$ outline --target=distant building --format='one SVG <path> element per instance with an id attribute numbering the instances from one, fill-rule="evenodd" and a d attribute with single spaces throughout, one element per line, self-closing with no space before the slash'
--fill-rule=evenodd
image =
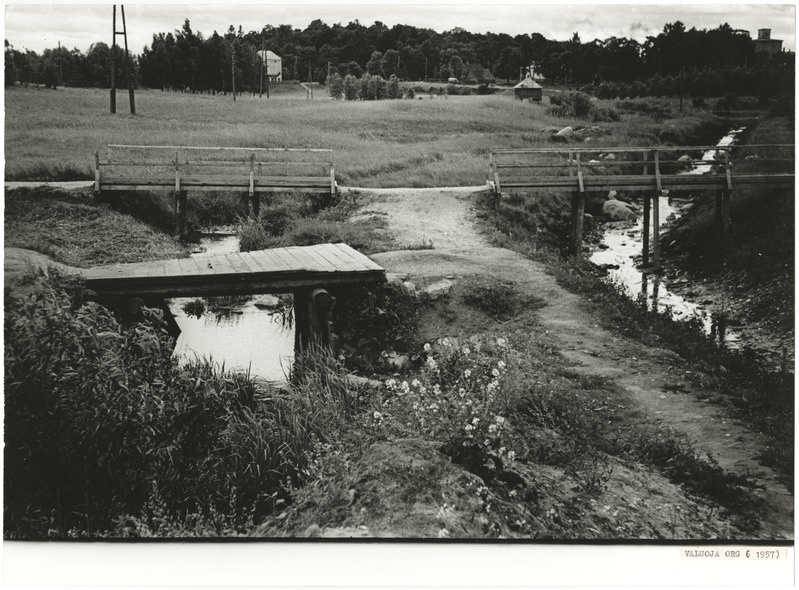
<path id="1" fill-rule="evenodd" d="M 273 52 L 268 50 L 265 51 L 258 51 L 258 55 L 265 63 L 265 69 L 264 73 L 269 77 L 269 81 L 274 82 L 283 82 L 282 73 L 282 58 Z"/>
<path id="2" fill-rule="evenodd" d="M 543 87 L 533 80 L 529 75 L 514 87 L 514 95 L 521 100 L 528 99 L 532 101 L 542 102 Z"/>
<path id="3" fill-rule="evenodd" d="M 771 38 L 771 29 L 758 29 L 758 38 L 754 41 L 755 45 L 754 49 L 755 53 L 766 52 L 771 55 L 782 52 L 782 40 L 774 39 Z"/>
<path id="4" fill-rule="evenodd" d="M 480 63 L 467 63 L 468 71 L 463 78 L 464 83 L 469 84 L 490 84 L 496 81 L 489 69 L 485 68 Z"/>

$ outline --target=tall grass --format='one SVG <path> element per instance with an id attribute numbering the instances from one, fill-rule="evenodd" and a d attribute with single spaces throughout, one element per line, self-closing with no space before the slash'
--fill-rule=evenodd
<path id="1" fill-rule="evenodd" d="M 300 484 L 316 444 L 334 436 L 358 405 L 339 369 L 328 361 L 301 357 L 297 366 L 313 365 L 314 370 L 297 379 L 291 392 L 261 391 L 247 375 L 229 373 L 206 361 L 179 366 L 172 354 L 173 345 L 157 311 L 146 310 L 144 322 L 123 329 L 105 307 L 87 301 L 78 281 L 51 271 L 50 277 L 39 277 L 27 297 L 7 296 L 5 314 L 5 475 L 4 534 L 6 538 L 33 538 L 108 535 L 112 536 L 217 535 L 243 531 L 286 502 L 292 489 Z"/>
<path id="2" fill-rule="evenodd" d="M 486 182 L 488 151 L 491 147 L 547 147 L 549 135 L 541 130 L 551 126 L 580 125 L 583 121 L 551 116 L 543 105 L 519 102 L 509 95 L 469 96 L 399 101 L 336 101 L 323 98 L 311 101 L 287 95 L 269 99 L 243 96 L 234 103 L 229 98 L 142 90 L 137 97 L 137 116 L 108 114 L 106 91 L 73 88 L 56 93 L 23 88 L 6 89 L 6 177 L 23 179 L 42 174 L 40 170 L 67 166 L 84 171 L 92 167 L 94 151 L 110 143 L 260 147 L 322 147 L 335 149 L 334 160 L 339 183 L 369 187 L 478 185 Z M 642 114 L 625 115 L 620 122 L 601 123 L 613 131 L 608 146 L 641 142 L 640 130 L 652 124 L 652 119 Z M 669 128 L 680 119 L 663 121 L 664 128 Z"/>

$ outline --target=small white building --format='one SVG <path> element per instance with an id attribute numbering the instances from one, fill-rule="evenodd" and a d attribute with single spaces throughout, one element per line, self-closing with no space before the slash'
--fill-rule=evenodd
<path id="1" fill-rule="evenodd" d="M 282 58 L 270 50 L 258 51 L 258 55 L 265 63 L 265 73 L 269 78 L 269 82 L 282 82 Z"/>

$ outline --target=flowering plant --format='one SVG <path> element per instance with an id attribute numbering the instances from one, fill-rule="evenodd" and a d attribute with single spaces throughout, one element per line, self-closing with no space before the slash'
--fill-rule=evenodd
<path id="1" fill-rule="evenodd" d="M 425 344 L 422 357 L 425 361 L 420 375 L 409 382 L 390 379 L 384 384 L 392 396 L 385 404 L 398 416 L 404 409 L 407 421 L 405 425 L 415 429 L 427 437 L 443 441 L 452 454 L 477 451 L 482 458 L 490 457 L 509 462 L 515 460 L 515 452 L 508 448 L 506 441 L 509 424 L 503 413 L 504 403 L 502 391 L 507 371 L 507 347 L 503 337 L 485 344 L 475 337 L 463 343 L 451 338 L 442 338 L 433 345 Z"/>

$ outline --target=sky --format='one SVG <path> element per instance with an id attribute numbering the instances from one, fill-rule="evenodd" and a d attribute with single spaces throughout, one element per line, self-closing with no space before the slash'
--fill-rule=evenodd
<path id="1" fill-rule="evenodd" d="M 139 54 L 155 33 L 173 31 L 181 27 L 185 18 L 190 19 L 192 28 L 206 35 L 227 30 L 229 25 L 242 26 L 245 31 L 258 30 L 265 25 L 289 24 L 296 28 L 304 28 L 317 17 L 330 25 L 340 23 L 344 25 L 356 19 L 367 26 L 378 20 L 389 26 L 404 24 L 430 28 L 440 32 L 458 27 L 477 33 L 489 32 L 515 34 L 538 32 L 550 39 L 567 40 L 576 30 L 584 42 L 614 36 L 622 36 L 643 41 L 649 35 L 657 34 L 666 23 L 680 20 L 689 28 L 714 28 L 725 22 L 737 29 L 746 29 L 756 38 L 758 28 L 772 28 L 772 38 L 783 39 L 786 49 L 795 50 L 795 6 L 791 4 L 687 4 L 683 3 L 637 4 L 604 4 L 596 1 L 578 4 L 554 5 L 525 3 L 491 4 L 446 0 L 435 4 L 414 0 L 408 3 L 354 4 L 333 0 L 323 3 L 210 5 L 141 1 L 125 6 L 129 45 L 132 52 Z M 110 43 L 112 13 L 111 4 L 33 3 L 5 0 L 4 36 L 15 48 L 40 51 L 58 45 L 86 51 L 92 43 L 99 41 Z"/>

